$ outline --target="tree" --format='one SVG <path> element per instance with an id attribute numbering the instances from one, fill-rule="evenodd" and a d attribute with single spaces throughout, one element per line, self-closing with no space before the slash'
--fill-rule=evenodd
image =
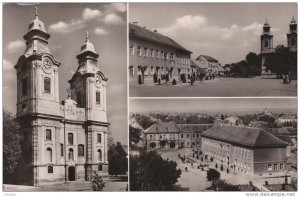
<path id="1" fill-rule="evenodd" d="M 181 170 L 177 168 L 177 162 L 164 160 L 156 151 L 146 151 L 142 150 L 139 155 L 134 156 L 130 156 L 130 190 L 133 191 L 171 191 L 174 185 L 177 181 L 181 174 Z"/>
<path id="2" fill-rule="evenodd" d="M 216 191 L 241 191 L 239 187 L 231 184 L 226 183 L 224 180 L 216 180 L 215 184 L 210 187 L 209 189 L 212 189 Z"/>
<path id="3" fill-rule="evenodd" d="M 290 52 L 289 48 L 282 45 L 278 45 L 276 48 L 275 53 L 272 53 L 267 56 L 266 60 L 265 65 L 267 69 L 272 71 L 272 73 L 276 73 L 278 77 L 279 77 L 284 74 L 289 74 L 289 72 L 296 74 L 297 72 L 297 53 L 293 52 Z"/>
<path id="4" fill-rule="evenodd" d="M 208 181 L 212 181 L 212 186 L 214 186 L 215 181 L 219 179 L 220 178 L 220 174 L 217 170 L 213 169 L 209 169 L 207 172 L 207 179 Z"/>
<path id="5" fill-rule="evenodd" d="M 144 129 L 146 129 L 153 125 L 153 124 L 157 122 L 155 121 L 151 118 L 152 117 L 142 115 L 140 116 L 136 116 L 135 118 L 139 125 Z"/>
<path id="6" fill-rule="evenodd" d="M 141 129 L 139 128 L 134 127 L 131 125 L 129 125 L 129 138 L 130 144 L 134 143 L 137 144 L 141 139 L 141 135 L 140 137 L 141 133 Z"/>
<path id="7" fill-rule="evenodd" d="M 117 145 L 114 144 L 109 148 L 108 153 L 109 170 L 109 174 L 117 176 L 118 175 L 126 174 L 128 167 L 127 154 L 123 148 L 121 144 L 122 143 L 117 142 Z"/>
<path id="8" fill-rule="evenodd" d="M 14 174 L 19 163 L 22 158 L 22 146 L 21 144 L 23 139 L 23 135 L 20 131 L 18 123 L 15 121 L 13 115 L 7 111 L 4 110 L 3 113 L 3 182 L 6 183 L 13 183 L 16 181 L 15 174 Z"/>

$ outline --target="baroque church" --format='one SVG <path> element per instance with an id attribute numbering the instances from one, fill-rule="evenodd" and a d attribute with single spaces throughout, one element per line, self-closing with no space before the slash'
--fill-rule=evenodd
<path id="1" fill-rule="evenodd" d="M 57 61 L 48 48 L 48 41 L 50 36 L 45 29 L 44 24 L 38 17 L 37 9 L 36 7 L 35 16 L 29 25 L 27 33 L 23 37 L 26 41 L 26 49 L 24 54 L 19 59 L 15 67 L 17 74 L 17 119 L 24 134 L 23 153 L 24 157 L 19 181 L 22 184 L 32 185 L 36 186 L 48 182 L 64 182 L 82 180 L 90 181 L 95 173 L 102 174 L 108 174 L 107 141 L 107 136 L 108 128 L 110 124 L 107 120 L 106 97 L 106 84 L 108 80 L 100 70 L 97 61 L 98 55 L 94 48 L 94 45 L 89 41 L 88 34 L 77 56 L 78 62 L 78 66 L 77 70 L 69 81 L 70 87 L 70 95 L 62 102 L 59 101 L 59 78 L 58 74 L 61 63 Z"/>
<path id="2" fill-rule="evenodd" d="M 263 28 L 263 32 L 261 36 L 261 52 L 262 62 L 261 74 L 264 75 L 268 75 L 272 74 L 271 71 L 266 69 L 265 63 L 268 55 L 275 52 L 275 48 L 273 46 L 273 36 L 270 30 L 271 28 L 267 20 L 265 21 Z M 289 27 L 289 31 L 287 34 L 287 46 L 290 50 L 292 52 L 297 52 L 297 23 L 295 19 L 294 20 L 294 16 L 290 23 Z"/>

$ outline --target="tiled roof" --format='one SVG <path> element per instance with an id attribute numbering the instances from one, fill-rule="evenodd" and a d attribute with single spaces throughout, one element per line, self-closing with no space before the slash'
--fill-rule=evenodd
<path id="1" fill-rule="evenodd" d="M 287 114 L 285 114 L 279 117 L 277 118 L 280 119 L 297 119 L 296 116 Z"/>
<path id="2" fill-rule="evenodd" d="M 201 133 L 208 129 L 212 127 L 212 124 L 177 124 L 178 128 L 179 127 L 181 132 L 188 132 L 186 133 L 193 132 L 197 132 Z"/>
<path id="3" fill-rule="evenodd" d="M 134 24 L 129 23 L 129 35 L 130 37 L 134 37 L 142 39 L 164 45 L 175 48 L 175 49 L 189 53 L 193 53 L 176 42 L 172 39 L 159 33 L 152 31 Z"/>
<path id="4" fill-rule="evenodd" d="M 219 126 L 213 127 L 207 130 L 203 133 L 202 134 L 203 137 L 206 137 L 237 144 L 246 146 L 255 147 L 283 147 L 287 146 L 287 144 L 271 134 L 264 130 L 259 128 L 243 127 L 222 125 L 224 126 Z"/>
<path id="5" fill-rule="evenodd" d="M 178 133 L 180 131 L 175 122 L 173 121 L 169 122 L 162 122 L 154 124 L 145 130 L 144 129 L 144 133 Z"/>
<path id="6" fill-rule="evenodd" d="M 217 62 L 219 61 L 215 59 L 210 56 L 206 55 L 201 55 L 197 57 L 196 60 L 199 60 L 201 56 L 205 58 L 207 61 L 213 62 Z"/>

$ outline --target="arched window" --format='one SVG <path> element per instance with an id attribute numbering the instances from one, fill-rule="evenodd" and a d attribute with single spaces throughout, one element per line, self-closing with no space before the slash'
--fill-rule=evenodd
<path id="1" fill-rule="evenodd" d="M 45 77 L 44 80 L 44 92 L 47 93 L 51 93 L 51 79 L 49 77 Z"/>
<path id="2" fill-rule="evenodd" d="M 69 161 L 74 161 L 74 153 L 72 148 L 70 148 L 68 152 L 68 157 Z"/>
<path id="3" fill-rule="evenodd" d="M 98 159 L 98 161 L 102 161 L 102 153 L 101 149 L 98 149 L 97 153 Z"/>
<path id="4" fill-rule="evenodd" d="M 49 164 L 48 169 L 48 173 L 51 173 L 52 175 L 53 171 L 53 166 L 50 166 Z"/>
<path id="5" fill-rule="evenodd" d="M 84 145 L 80 144 L 79 146 L 78 144 L 78 156 L 84 156 Z"/>
<path id="6" fill-rule="evenodd" d="M 100 99 L 101 101 L 100 96 L 100 91 L 96 91 L 96 104 L 99 105 L 100 105 Z"/>
<path id="7" fill-rule="evenodd" d="M 69 145 L 73 145 L 73 133 L 68 133 L 68 141 Z"/>
<path id="8" fill-rule="evenodd" d="M 47 163 L 51 163 L 52 161 L 52 149 L 51 148 L 47 148 L 46 151 L 46 161 Z"/>

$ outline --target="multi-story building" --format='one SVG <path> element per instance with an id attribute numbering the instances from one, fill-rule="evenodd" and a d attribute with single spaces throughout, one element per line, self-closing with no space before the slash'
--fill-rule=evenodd
<path id="1" fill-rule="evenodd" d="M 171 81 L 174 79 L 177 81 L 183 81 L 192 75 L 191 74 L 196 71 L 191 68 L 191 54 L 192 52 L 186 49 L 172 39 L 168 37 L 157 32 L 156 30 L 152 31 L 148 29 L 141 27 L 136 24 L 129 23 L 129 81 L 135 84 L 156 83 L 160 80 L 162 82 Z"/>
<path id="2" fill-rule="evenodd" d="M 220 66 L 219 61 L 214 58 L 210 57 L 212 56 L 203 55 L 199 55 L 193 62 L 200 68 L 205 70 L 206 75 L 213 75 L 211 74 L 217 75 L 219 74 Z"/>
<path id="3" fill-rule="evenodd" d="M 266 19 L 266 21 L 263 27 L 263 32 L 261 36 L 261 59 L 262 57 L 261 63 L 262 67 L 261 68 L 261 74 L 264 75 L 268 75 L 272 74 L 270 70 L 267 69 L 265 63 L 268 56 L 270 54 L 275 52 L 275 48 L 273 46 L 273 36 L 271 33 L 270 28 L 271 28 L 269 24 Z M 293 18 L 290 23 L 289 27 L 290 27 L 289 31 L 287 34 L 287 46 L 290 50 L 292 52 L 296 52 L 297 50 L 297 23 L 293 16 Z"/>
<path id="4" fill-rule="evenodd" d="M 244 127 L 236 126 L 220 125 L 211 128 L 202 133 L 201 137 L 202 143 L 202 149 L 203 154 L 213 158 L 218 163 L 223 166 L 224 170 L 228 169 L 237 173 L 247 173 L 253 175 L 262 176 L 285 175 L 287 167 L 287 144 L 268 132 L 260 128 Z"/>
<path id="5" fill-rule="evenodd" d="M 79 65 L 70 82 L 71 95 L 61 103 L 59 101 L 59 67 L 62 65 L 55 58 L 48 48 L 48 40 L 51 36 L 46 31 L 43 22 L 39 19 L 36 8 L 36 13 L 34 18 L 29 25 L 28 30 L 24 37 L 26 41 L 26 49 L 24 54 L 19 59 L 15 67 L 17 74 L 17 120 L 19 121 L 21 130 L 25 136 L 22 148 L 23 155 L 23 159 L 20 172 L 20 184 L 39 185 L 46 182 L 57 182 L 81 180 L 91 180 L 94 172 L 103 173 L 108 173 L 107 146 L 107 134 L 109 124 L 107 120 L 106 109 L 106 83 L 107 79 L 98 67 L 97 62 L 98 55 L 95 50 L 93 45 L 87 37 L 77 57 Z"/>
<path id="6" fill-rule="evenodd" d="M 168 149 L 173 150 L 171 149 L 186 148 L 201 148 L 201 133 L 206 130 L 213 126 L 210 124 L 177 124 L 173 121 L 170 122 L 162 122 L 156 123 L 151 126 L 143 131 L 144 142 L 148 149 Z"/>

